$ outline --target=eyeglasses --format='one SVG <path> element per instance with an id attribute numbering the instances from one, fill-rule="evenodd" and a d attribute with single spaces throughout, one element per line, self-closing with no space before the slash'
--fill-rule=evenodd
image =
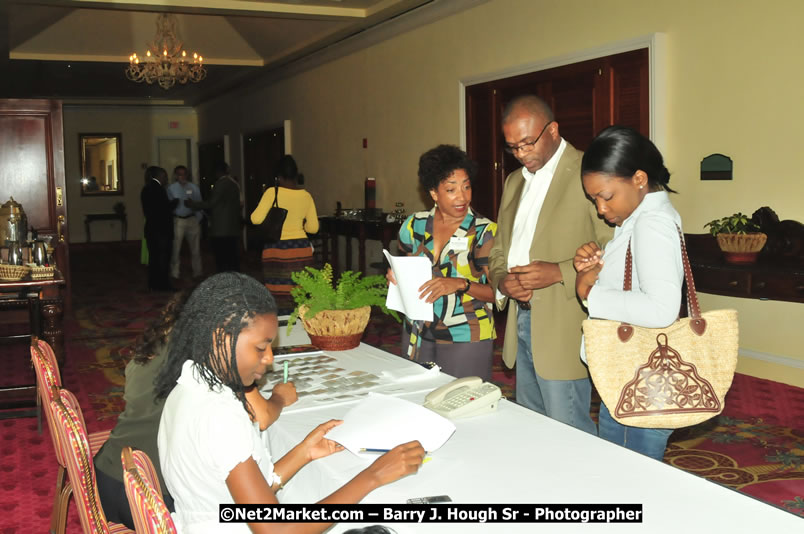
<path id="1" fill-rule="evenodd" d="M 538 142 L 546 130 L 549 125 L 555 121 L 552 120 L 547 122 L 540 133 L 534 141 L 522 143 L 522 144 L 515 146 L 506 145 L 504 148 L 505 151 L 509 153 L 514 154 L 520 150 L 524 152 L 529 152 L 534 149 L 535 146 Z"/>

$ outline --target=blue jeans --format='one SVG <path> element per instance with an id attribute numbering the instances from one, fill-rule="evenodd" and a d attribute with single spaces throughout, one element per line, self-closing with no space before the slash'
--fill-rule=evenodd
<path id="1" fill-rule="evenodd" d="M 518 345 L 516 360 L 516 402 L 526 407 L 591 434 L 596 434 L 595 424 L 590 416 L 591 392 L 591 383 L 588 377 L 575 380 L 548 380 L 538 375 L 534 368 L 531 341 L 530 310 L 519 310 L 517 323 Z M 567 357 L 579 357 L 579 355 L 567 355 Z"/>
<path id="2" fill-rule="evenodd" d="M 599 421 L 599 436 L 606 440 L 661 461 L 663 460 L 668 439 L 673 430 L 669 429 L 639 428 L 624 425 L 614 420 L 605 404 L 601 403 Z"/>

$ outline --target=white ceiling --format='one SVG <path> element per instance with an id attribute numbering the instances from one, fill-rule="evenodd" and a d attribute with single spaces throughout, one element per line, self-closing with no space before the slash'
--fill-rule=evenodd
<path id="1" fill-rule="evenodd" d="M 415 13 L 418 20 L 426 20 L 427 13 L 442 14 L 447 4 L 452 12 L 477 4 L 476 0 L 79 0 L 0 0 L 0 97 L 55 97 L 69 99 L 144 99 L 174 103 L 195 104 L 249 81 L 254 81 L 292 63 L 398 17 Z M 178 33 L 188 53 L 195 51 L 202 55 L 208 70 L 208 78 L 198 84 L 178 85 L 169 90 L 128 81 L 123 74 L 130 54 L 144 55 L 147 43 L 153 40 L 158 12 L 170 12 L 176 15 Z"/>

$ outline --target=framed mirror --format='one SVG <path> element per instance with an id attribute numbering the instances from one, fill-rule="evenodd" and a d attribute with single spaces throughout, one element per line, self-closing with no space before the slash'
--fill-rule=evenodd
<path id="1" fill-rule="evenodd" d="M 122 161 L 122 137 L 120 133 L 80 133 L 79 137 L 81 189 L 82 196 L 111 195 L 123 195 Z"/>

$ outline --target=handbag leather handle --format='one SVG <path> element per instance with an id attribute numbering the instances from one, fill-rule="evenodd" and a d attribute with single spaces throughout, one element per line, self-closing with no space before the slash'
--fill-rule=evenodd
<path id="1" fill-rule="evenodd" d="M 278 207 L 278 184 L 275 184 L 275 197 L 273 202 L 272 207 Z M 629 245 L 630 247 L 630 242 Z"/>
<path id="2" fill-rule="evenodd" d="M 698 335 L 703 335 L 706 329 L 706 320 L 701 317 L 700 308 L 699 304 L 686 248 L 683 233 L 677 224 L 676 228 L 679 235 L 682 255 L 682 260 L 687 288 L 687 296 L 688 310 L 691 320 L 689 324 L 692 331 Z M 623 289 L 625 291 L 631 291 L 632 287 L 632 263 L 631 242 L 629 238 L 626 256 Z M 633 327 L 623 322 L 618 329 L 618 337 L 624 342 L 628 340 L 633 334 Z"/>

